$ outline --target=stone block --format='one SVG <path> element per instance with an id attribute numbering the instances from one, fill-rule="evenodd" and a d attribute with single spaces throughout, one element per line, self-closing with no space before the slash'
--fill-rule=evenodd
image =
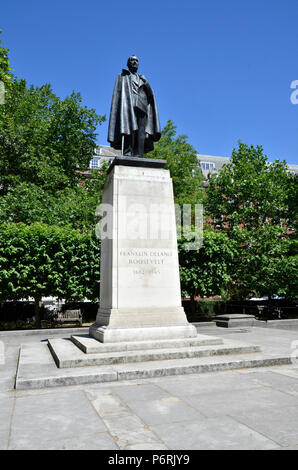
<path id="1" fill-rule="evenodd" d="M 216 326 L 221 327 L 229 328 L 234 327 L 245 327 L 249 326 L 251 327 L 255 326 L 256 321 L 254 316 L 253 315 L 241 314 L 224 314 L 226 315 L 222 315 L 216 316 Z"/>

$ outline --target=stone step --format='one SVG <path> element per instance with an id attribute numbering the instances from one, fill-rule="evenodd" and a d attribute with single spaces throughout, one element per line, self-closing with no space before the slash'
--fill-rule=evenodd
<path id="1" fill-rule="evenodd" d="M 212 356 L 159 361 L 124 364 L 115 364 L 108 366 L 81 367 L 65 369 L 58 369 L 45 342 L 37 344 L 25 344 L 21 347 L 15 389 L 29 389 L 70 385 L 110 382 L 168 376 L 203 373 L 237 369 L 261 367 L 269 367 L 281 365 L 288 365 L 292 363 L 290 355 L 277 356 L 259 353 L 224 355 L 226 356 Z"/>
<path id="2" fill-rule="evenodd" d="M 80 335 L 72 335 L 71 339 L 74 344 L 86 354 L 101 353 L 106 353 L 124 351 L 133 351 L 170 348 L 189 347 L 195 347 L 210 345 L 216 345 L 223 344 L 223 339 L 219 337 L 199 334 L 194 338 L 173 339 L 167 340 L 144 341 L 119 343 L 102 343 L 86 334 Z"/>
<path id="3" fill-rule="evenodd" d="M 67 368 L 88 366 L 107 365 L 126 363 L 135 363 L 151 361 L 159 361 L 190 358 L 196 358 L 209 356 L 235 354 L 254 353 L 260 351 L 260 347 L 232 341 L 226 341 L 225 344 L 216 345 L 185 347 L 158 349 L 145 349 L 138 351 L 121 351 L 105 353 L 86 354 L 76 347 L 74 343 L 68 339 L 58 339 L 48 339 L 48 345 L 58 368 Z"/>

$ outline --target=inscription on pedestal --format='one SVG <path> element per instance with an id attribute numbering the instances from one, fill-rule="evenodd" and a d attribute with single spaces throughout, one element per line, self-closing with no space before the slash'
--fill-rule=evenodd
<path id="1" fill-rule="evenodd" d="M 143 250 L 129 249 L 121 249 L 119 253 L 121 261 L 122 259 L 126 267 L 130 268 L 131 266 L 133 275 L 138 277 L 151 276 L 156 276 L 161 275 L 161 269 L 164 267 L 168 267 L 171 265 L 173 257 L 173 250 L 141 249 Z M 123 265 L 123 262 L 120 264 Z"/>

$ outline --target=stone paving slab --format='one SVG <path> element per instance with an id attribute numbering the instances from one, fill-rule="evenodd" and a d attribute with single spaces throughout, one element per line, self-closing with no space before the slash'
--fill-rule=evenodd
<path id="1" fill-rule="evenodd" d="M 11 422 L 11 418 L 14 406 L 14 397 L 12 396 L 8 397 L 8 396 L 0 393 L 0 417 L 1 415 L 0 424 L 0 450 L 6 449 L 7 447 L 10 431 Z"/>
<path id="2" fill-rule="evenodd" d="M 220 417 L 225 415 L 227 407 L 227 400 L 229 403 L 229 415 L 235 416 L 239 413 L 243 412 L 243 402 L 245 402 L 245 407 L 246 413 L 260 411 L 261 414 L 267 409 L 292 407 L 297 405 L 298 401 L 296 396 L 292 396 L 277 390 L 268 387 L 266 388 L 251 388 L 244 390 L 239 390 L 229 391 L 229 395 L 224 400 L 221 392 L 214 392 L 211 397 L 209 393 L 200 393 L 184 396 L 183 399 L 186 403 L 203 414 L 207 418 Z"/>
<path id="3" fill-rule="evenodd" d="M 87 395 L 94 408 L 102 419 L 114 440 L 121 449 L 139 445 L 146 443 L 146 447 L 150 444 L 152 448 L 161 444 L 160 441 L 145 422 L 128 406 L 112 391 L 91 391 L 86 390 Z"/>
<path id="4" fill-rule="evenodd" d="M 247 386 L 250 382 L 254 385 L 258 385 L 280 391 L 293 396 L 298 396 L 298 374 L 297 370 L 279 370 L 278 368 L 274 370 L 268 370 L 265 372 L 256 372 L 251 376 L 246 377 Z"/>
<path id="5" fill-rule="evenodd" d="M 224 416 L 219 420 L 215 418 L 189 422 L 179 423 L 161 424 L 152 426 L 153 430 L 157 435 L 169 448 L 173 449 L 186 450 L 190 449 L 195 450 L 230 450 L 234 449 L 243 450 L 264 450 L 275 449 L 279 446 L 273 441 L 243 424 L 236 421 L 228 416 Z"/>
<path id="6" fill-rule="evenodd" d="M 146 400 L 129 400 L 125 401 L 129 404 L 130 409 L 146 423 L 150 426 L 158 424 L 164 424 L 174 422 L 176 423 L 188 421 L 202 421 L 205 417 L 203 413 L 196 408 L 193 407 L 192 404 L 187 403 L 182 399 L 176 396 L 166 396 L 162 398 Z"/>
<path id="7" fill-rule="evenodd" d="M 47 441 L 57 441 L 75 438 L 81 434 L 90 436 L 94 431 L 103 433 L 107 431 L 106 427 L 92 406 L 86 399 L 82 390 L 72 391 L 71 398 L 66 393 L 58 396 L 54 393 L 50 395 L 40 395 L 37 401 L 35 397 L 31 396 L 18 398 L 15 404 L 9 448 L 14 449 L 38 447 Z M 34 414 L 34 422 L 31 420 Z"/>
<path id="8" fill-rule="evenodd" d="M 96 431 L 91 434 L 85 435 L 80 435 L 68 438 L 50 439 L 39 442 L 33 442 L 14 440 L 10 446 L 9 444 L 8 450 L 113 450 L 111 451 L 119 450 L 119 448 L 108 432 L 97 433 Z"/>
<path id="9" fill-rule="evenodd" d="M 276 406 L 265 408 L 250 409 L 249 411 L 245 410 L 245 411 L 232 412 L 231 416 L 239 422 L 254 429 L 259 433 L 268 437 L 281 446 L 288 446 L 297 445 L 298 441 L 298 411 L 297 400 L 296 405 L 290 407 Z"/>

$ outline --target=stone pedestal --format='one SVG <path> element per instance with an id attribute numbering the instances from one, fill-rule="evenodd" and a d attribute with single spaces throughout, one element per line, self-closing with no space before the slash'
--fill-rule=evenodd
<path id="1" fill-rule="evenodd" d="M 191 338 L 197 335 L 196 328 L 188 323 L 181 303 L 181 299 L 173 190 L 169 171 L 163 168 L 165 162 L 158 160 L 117 158 L 113 162 L 105 185 L 102 204 L 103 217 L 101 227 L 102 246 L 101 253 L 100 304 L 95 324 L 90 327 L 90 335 L 101 342 L 108 343 L 112 342 L 143 341 L 180 338 Z"/>

